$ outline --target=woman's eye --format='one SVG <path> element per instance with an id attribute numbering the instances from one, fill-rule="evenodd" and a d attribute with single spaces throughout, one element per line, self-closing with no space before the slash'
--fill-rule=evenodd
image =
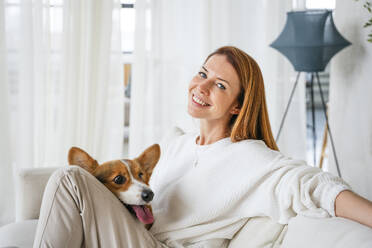
<path id="1" fill-rule="evenodd" d="M 143 173 L 141 171 L 138 175 L 140 179 L 143 179 Z"/>
<path id="2" fill-rule="evenodd" d="M 218 83 L 216 84 L 218 88 L 225 90 L 226 89 L 224 85 L 222 83 Z"/>
<path id="3" fill-rule="evenodd" d="M 201 71 L 198 73 L 202 78 L 206 78 L 207 77 L 205 73 Z"/>
<path id="4" fill-rule="evenodd" d="M 119 175 L 115 177 L 113 181 L 115 182 L 113 183 L 120 184 L 124 184 L 126 180 L 126 178 L 124 176 L 120 175 Z"/>

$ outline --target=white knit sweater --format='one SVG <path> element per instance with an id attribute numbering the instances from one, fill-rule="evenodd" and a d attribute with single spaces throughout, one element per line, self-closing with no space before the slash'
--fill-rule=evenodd
<path id="1" fill-rule="evenodd" d="M 323 172 L 318 168 L 307 166 L 303 160 L 294 160 L 268 148 L 262 140 L 248 140 L 232 143 L 229 138 L 222 139 L 210 145 L 200 146 L 195 143 L 197 134 L 185 134 L 174 139 L 162 148 L 161 158 L 152 175 L 150 185 L 155 194 L 152 204 L 155 219 L 155 223 L 150 230 L 156 238 L 170 247 L 226 247 L 229 241 L 234 235 L 246 222 L 248 218 L 258 216 L 267 216 L 279 223 L 286 224 L 290 218 L 298 214 L 316 217 L 325 217 L 334 216 L 334 200 L 341 191 L 350 188 L 343 180 L 328 173 Z"/>

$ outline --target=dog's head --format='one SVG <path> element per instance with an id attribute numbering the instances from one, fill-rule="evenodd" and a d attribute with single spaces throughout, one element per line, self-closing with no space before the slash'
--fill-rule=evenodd
<path id="1" fill-rule="evenodd" d="M 96 177 L 101 182 L 123 202 L 131 213 L 136 215 L 139 220 L 145 224 L 151 224 L 154 220 L 152 215 L 151 206 L 149 204 L 153 198 L 154 194 L 151 190 L 148 185 L 152 172 L 160 157 L 160 146 L 156 144 L 146 149 L 140 156 L 132 160 L 127 159 L 115 160 L 106 162 L 100 165 L 87 153 L 81 149 L 76 147 L 71 148 L 68 155 L 68 161 L 70 165 L 76 165 L 86 170 Z"/>

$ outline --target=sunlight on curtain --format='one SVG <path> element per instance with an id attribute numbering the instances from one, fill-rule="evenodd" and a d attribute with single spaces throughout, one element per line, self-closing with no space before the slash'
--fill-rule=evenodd
<path id="1" fill-rule="evenodd" d="M 1 35 L 6 44 L 1 44 L 4 48 L 6 70 L 1 73 L 2 84 L 9 88 L 9 114 L 1 115 L 1 120 L 10 124 L 10 141 L 0 147 L 2 152 L 10 153 L 9 162 L 4 165 L 8 168 L 8 178 L 11 178 L 11 169 L 34 167 L 65 166 L 67 162 L 67 151 L 72 146 L 78 146 L 86 150 L 100 162 L 108 159 L 119 158 L 123 155 L 123 95 L 120 32 L 120 0 L 107 1 L 75 0 L 42 0 L 26 1 L 6 0 L 4 4 L 5 31 Z M 6 98 L 0 98 L 1 106 L 5 106 Z M 7 202 L 12 202 L 12 195 L 7 195 Z M 4 188 L 6 184 L 2 180 L 0 188 Z"/>

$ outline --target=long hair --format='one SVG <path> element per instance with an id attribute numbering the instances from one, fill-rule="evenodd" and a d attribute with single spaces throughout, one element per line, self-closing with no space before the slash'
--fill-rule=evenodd
<path id="1" fill-rule="evenodd" d="M 270 149 L 279 150 L 273 137 L 270 123 L 268 115 L 265 97 L 265 92 L 263 78 L 261 71 L 255 60 L 242 50 L 232 46 L 225 46 L 218 49 L 212 53 L 206 58 L 205 62 L 212 56 L 216 54 L 221 55 L 225 55 L 228 61 L 237 72 L 241 87 L 238 99 L 240 110 L 239 114 L 232 117 L 230 121 L 230 126 L 231 130 L 230 137 L 233 143 L 235 142 L 247 139 L 256 139 L 263 140 Z"/>

